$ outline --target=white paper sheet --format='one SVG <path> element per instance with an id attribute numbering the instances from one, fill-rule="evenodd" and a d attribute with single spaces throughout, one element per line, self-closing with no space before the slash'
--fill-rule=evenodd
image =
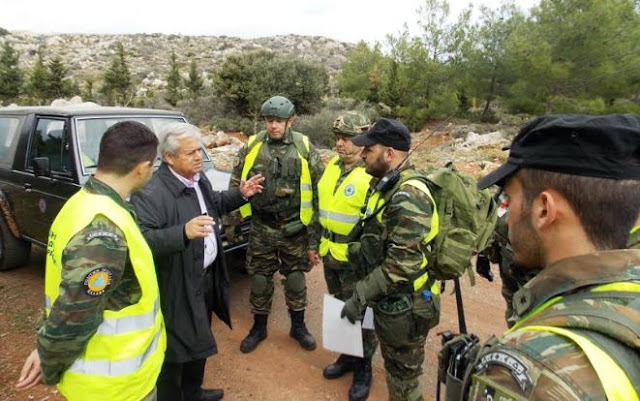
<path id="1" fill-rule="evenodd" d="M 323 325 L 322 329 L 323 341 L 323 347 L 328 350 L 359 357 L 363 357 L 363 350 L 361 325 L 361 321 L 356 321 L 356 324 L 352 324 L 345 318 L 341 318 L 340 315 L 344 302 L 337 299 L 330 295 L 325 294 L 323 304 Z"/>
<path id="2" fill-rule="evenodd" d="M 364 318 L 363 317 L 362 327 L 363 329 L 374 330 L 374 313 L 372 308 L 368 307 L 367 307 L 365 311 Z"/>

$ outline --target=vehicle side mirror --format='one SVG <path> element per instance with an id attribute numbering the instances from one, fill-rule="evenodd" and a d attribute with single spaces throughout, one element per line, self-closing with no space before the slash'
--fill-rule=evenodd
<path id="1" fill-rule="evenodd" d="M 48 157 L 36 157 L 32 159 L 33 163 L 34 175 L 38 176 L 52 177 L 51 176 L 50 162 Z"/>

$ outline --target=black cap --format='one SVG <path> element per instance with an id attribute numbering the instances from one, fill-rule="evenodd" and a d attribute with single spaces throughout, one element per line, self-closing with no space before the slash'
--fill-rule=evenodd
<path id="1" fill-rule="evenodd" d="M 552 115 L 540 117 L 526 124 L 515 137 L 510 147 L 508 159 L 503 165 L 480 180 L 477 185 L 480 190 L 495 184 L 503 185 L 505 179 L 523 167 L 573 175 L 620 180 L 627 179 L 640 181 L 640 116 L 628 115 L 591 116 L 587 115 Z"/>
<path id="2" fill-rule="evenodd" d="M 409 151 L 411 143 L 411 136 L 407 127 L 398 121 L 385 118 L 379 118 L 366 132 L 353 138 L 351 142 L 357 146 L 368 146 L 376 144 L 381 144 L 402 151 Z"/>

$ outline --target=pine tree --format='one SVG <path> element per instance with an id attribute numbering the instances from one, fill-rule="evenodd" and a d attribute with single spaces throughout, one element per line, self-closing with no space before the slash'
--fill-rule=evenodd
<path id="1" fill-rule="evenodd" d="M 19 56 L 10 44 L 9 42 L 5 42 L 2 49 L 2 54 L 0 54 L 0 100 L 10 102 L 14 101 L 21 93 L 24 77 L 22 72 L 19 67 Z"/>
<path id="2" fill-rule="evenodd" d="M 170 58 L 170 68 L 169 72 L 167 76 L 167 85 L 165 98 L 172 106 L 176 106 L 178 102 L 182 99 L 181 91 L 182 83 L 182 79 L 180 73 L 180 67 L 177 61 L 177 56 L 173 51 Z"/>
<path id="3" fill-rule="evenodd" d="M 71 96 L 73 91 L 73 81 L 65 80 L 68 70 L 68 69 L 63 63 L 60 57 L 58 56 L 50 60 L 48 64 L 48 69 L 46 90 L 47 98 L 51 99 L 64 98 Z"/>
<path id="4" fill-rule="evenodd" d="M 28 94 L 32 97 L 34 102 L 41 104 L 48 100 L 47 91 L 49 78 L 48 77 L 49 73 L 44 62 L 44 49 L 40 48 L 38 51 L 38 56 L 32 69 L 29 78 L 27 89 Z"/>
<path id="5" fill-rule="evenodd" d="M 204 83 L 202 77 L 198 72 L 198 68 L 196 60 L 192 58 L 190 65 L 190 69 L 188 79 L 186 82 L 186 86 L 191 98 L 195 101 L 204 87 Z"/>
<path id="6" fill-rule="evenodd" d="M 82 99 L 87 102 L 93 102 L 94 100 L 94 79 L 90 77 L 85 79 L 85 81 L 83 89 L 81 92 Z"/>
<path id="7" fill-rule="evenodd" d="M 122 43 L 117 42 L 117 52 L 112 61 L 110 66 L 103 76 L 104 83 L 100 91 L 107 96 L 108 103 L 124 105 L 128 104 L 132 98 L 132 85 L 131 78 L 128 66 L 126 62 L 126 54 Z"/>

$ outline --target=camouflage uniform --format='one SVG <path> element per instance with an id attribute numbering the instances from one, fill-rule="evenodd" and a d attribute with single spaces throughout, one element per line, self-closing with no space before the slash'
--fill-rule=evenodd
<path id="1" fill-rule="evenodd" d="M 62 375 L 83 352 L 88 341 L 94 334 L 102 322 L 104 309 L 116 311 L 137 303 L 141 297 L 141 289 L 128 256 L 128 248 L 123 232 L 112 222 L 103 215 L 97 215 L 93 221 L 70 240 L 63 252 L 63 261 L 61 289 L 48 318 L 43 312 L 37 337 L 37 347 L 40 358 L 44 384 L 55 384 L 59 382 Z M 102 295 L 90 295 L 84 283 L 87 276 L 97 268 L 105 268 L 111 272 L 111 281 Z M 135 216 L 132 210 L 112 188 L 91 177 L 83 187 L 90 193 L 106 195 Z M 155 390 L 144 399 L 155 399 Z"/>
<path id="2" fill-rule="evenodd" d="M 616 250 L 567 258 L 550 265 L 515 294 L 515 307 L 518 318 L 515 328 L 498 341 L 494 339 L 484 346 L 468 374 L 472 374 L 467 400 L 607 400 L 602 383 L 611 383 L 614 377 L 608 377 L 602 382 L 589 359 L 576 343 L 563 335 L 552 334 L 548 331 L 532 331 L 529 326 L 550 326 L 568 329 L 590 339 L 612 357 L 626 373 L 637 391 L 640 378 L 640 362 L 637 327 L 640 323 L 640 305 L 637 301 L 637 289 L 619 290 L 609 288 L 596 291 L 591 290 L 602 285 L 619 282 L 636 287 L 640 284 L 640 250 Z M 558 300 L 539 313 L 530 313 L 553 298 Z"/>
<path id="3" fill-rule="evenodd" d="M 375 330 L 384 360 L 390 401 L 423 400 L 419 380 L 424 359 L 424 348 L 428 331 L 439 322 L 440 296 L 432 293 L 430 297 L 422 296 L 422 290 L 414 292 L 413 281 L 425 271 L 420 270 L 424 257 L 422 241 L 431 231 L 431 218 L 435 207 L 425 193 L 410 185 L 403 185 L 409 177 L 422 176 L 411 166 L 406 166 L 401 173 L 399 183 L 389 190 L 380 194 L 381 198 L 390 197 L 381 213 L 381 224 L 376 217 L 366 220 L 360 242 L 349 244 L 349 260 L 356 260 L 368 273 L 366 277 L 357 283 L 354 296 L 359 299 L 359 303 L 373 307 Z M 430 288 L 429 280 L 423 288 Z"/>
<path id="4" fill-rule="evenodd" d="M 252 217 L 249 244 L 247 255 L 247 270 L 252 278 L 250 301 L 253 314 L 270 314 L 274 290 L 273 275 L 278 271 L 285 276 L 285 293 L 287 306 L 293 311 L 304 310 L 307 303 L 306 287 L 303 276 L 290 283 L 288 277 L 295 272 L 308 272 L 312 267 L 308 258 L 308 250 L 318 250 L 319 238 L 311 226 L 305 227 L 300 221 L 300 185 L 301 163 L 292 136 L 292 131 L 288 131 L 281 140 L 272 140 L 267 136 L 248 176 L 261 174 L 265 177 L 263 193 L 251 196 Z M 313 185 L 314 205 L 317 205 L 317 197 L 316 184 L 323 171 L 323 164 L 313 145 L 309 143 L 308 161 Z M 246 157 L 249 149 L 245 146 L 239 153 L 239 164 L 235 167 L 232 179 L 232 185 L 238 186 Z"/>

